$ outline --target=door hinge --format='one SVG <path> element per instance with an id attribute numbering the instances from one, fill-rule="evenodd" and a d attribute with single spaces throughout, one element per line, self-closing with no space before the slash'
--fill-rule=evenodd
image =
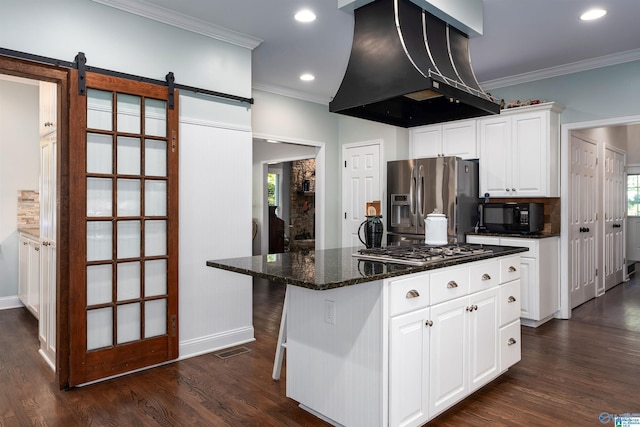
<path id="1" fill-rule="evenodd" d="M 345 169 L 347 166 L 347 162 L 345 159 L 344 164 Z"/>
<path id="2" fill-rule="evenodd" d="M 347 219 L 347 212 L 344 213 L 344 218 Z"/>
<path id="3" fill-rule="evenodd" d="M 595 274 L 596 278 L 598 275 L 598 270 L 596 267 Z"/>
<path id="4" fill-rule="evenodd" d="M 176 315 L 172 315 L 171 318 L 171 336 L 174 337 L 176 336 L 177 328 L 177 317 Z"/>

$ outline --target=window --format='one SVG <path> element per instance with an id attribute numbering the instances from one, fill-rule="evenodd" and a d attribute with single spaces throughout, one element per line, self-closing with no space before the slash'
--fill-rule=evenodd
<path id="1" fill-rule="evenodd" d="M 627 216 L 640 216 L 640 174 L 631 174 L 627 176 L 627 205 L 628 203 L 627 212 Z"/>
<path id="2" fill-rule="evenodd" d="M 276 173 L 268 173 L 267 177 L 268 195 L 268 206 L 280 206 L 280 175 Z"/>

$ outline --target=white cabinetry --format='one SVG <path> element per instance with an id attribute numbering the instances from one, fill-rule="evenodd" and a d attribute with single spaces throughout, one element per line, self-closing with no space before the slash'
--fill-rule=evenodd
<path id="1" fill-rule="evenodd" d="M 522 107 L 511 110 L 503 110 L 499 116 L 478 120 L 480 163 L 480 196 L 488 193 L 493 197 L 558 197 L 560 180 L 559 147 L 559 115 L 563 108 L 557 103 L 547 103 L 528 107 Z"/>
<path id="2" fill-rule="evenodd" d="M 412 128 L 410 132 L 410 154 L 412 158 L 416 158 L 446 156 L 456 156 L 465 159 L 474 159 L 478 158 L 478 154 L 476 132 L 477 120 L 464 120 L 435 125 L 430 125 Z"/>
<path id="3" fill-rule="evenodd" d="M 39 84 L 39 127 L 40 135 L 43 136 L 55 131 L 57 127 L 57 86 L 55 83 L 40 81 Z"/>
<path id="4" fill-rule="evenodd" d="M 41 241 L 40 260 L 40 301 L 39 336 L 41 345 L 40 353 L 55 371 L 56 335 L 56 221 L 56 182 L 57 148 L 56 133 L 54 132 L 40 139 L 40 237 Z"/>
<path id="5" fill-rule="evenodd" d="M 24 233 L 20 233 L 19 240 L 19 298 L 30 312 L 37 318 L 39 317 L 40 295 L 39 282 L 40 284 L 40 245 L 38 240 Z"/>
<path id="6" fill-rule="evenodd" d="M 502 313 L 510 313 L 501 294 L 502 281 L 511 281 L 508 293 L 519 292 L 517 274 L 509 277 L 501 274 L 501 261 L 495 259 L 413 275 L 409 278 L 387 280 L 390 305 L 389 338 L 389 426 L 414 426 L 421 425 L 493 379 L 520 359 L 513 356 L 501 359 L 500 325 Z M 508 319 L 519 327 L 518 308 L 514 318 Z M 405 299 L 409 303 L 399 309 L 399 301 Z M 510 348 L 519 350 L 519 335 L 517 341 Z M 406 312 L 409 304 L 415 307 L 413 311 Z M 425 284 L 430 292 L 425 295 Z M 420 304 L 414 301 L 421 297 Z M 517 256 L 511 258 L 519 262 Z M 423 287 L 419 292 L 417 286 Z"/>
<path id="7" fill-rule="evenodd" d="M 494 245 L 527 247 L 530 251 L 522 253 L 520 259 L 521 293 L 520 297 L 521 307 L 521 323 L 526 326 L 536 327 L 551 319 L 556 312 L 560 309 L 559 304 L 559 237 L 550 237 L 538 239 L 528 238 L 468 235 L 467 242 Z"/>

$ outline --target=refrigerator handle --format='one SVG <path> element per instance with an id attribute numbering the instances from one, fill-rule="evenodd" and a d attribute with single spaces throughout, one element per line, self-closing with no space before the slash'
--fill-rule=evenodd
<path id="1" fill-rule="evenodd" d="M 416 183 L 415 168 L 411 166 L 411 172 L 410 195 L 409 200 L 410 198 L 410 225 L 414 227 L 414 219 L 416 214 L 415 191 Z"/>
<path id="2" fill-rule="evenodd" d="M 425 213 L 424 210 L 424 198 L 425 196 L 424 192 L 425 186 L 424 166 L 420 164 L 419 168 L 418 179 L 417 195 L 418 207 L 418 212 L 420 217 L 419 220 L 424 220 Z"/>

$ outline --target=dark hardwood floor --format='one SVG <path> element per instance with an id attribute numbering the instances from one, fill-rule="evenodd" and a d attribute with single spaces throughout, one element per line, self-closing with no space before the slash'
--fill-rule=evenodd
<path id="1" fill-rule="evenodd" d="M 299 408 L 295 402 L 285 397 L 286 366 L 281 381 L 272 381 L 271 374 L 284 288 L 264 281 L 254 283 L 254 322 L 257 341 L 246 345 L 250 352 L 224 359 L 208 354 L 157 368 L 66 392 L 57 390 L 53 383 L 53 374 L 38 354 L 37 321 L 24 309 L 0 310 L 0 426 L 117 426 L 121 425 L 154 426 L 320 426 L 328 425 Z M 502 376 L 431 422 L 435 426 L 601 426 L 600 413 L 640 413 L 638 390 L 640 367 L 640 279 L 635 279 L 614 288 L 603 297 L 591 301 L 576 309 L 572 321 L 553 320 L 536 329 L 524 328 L 522 337 L 523 359 Z"/>

